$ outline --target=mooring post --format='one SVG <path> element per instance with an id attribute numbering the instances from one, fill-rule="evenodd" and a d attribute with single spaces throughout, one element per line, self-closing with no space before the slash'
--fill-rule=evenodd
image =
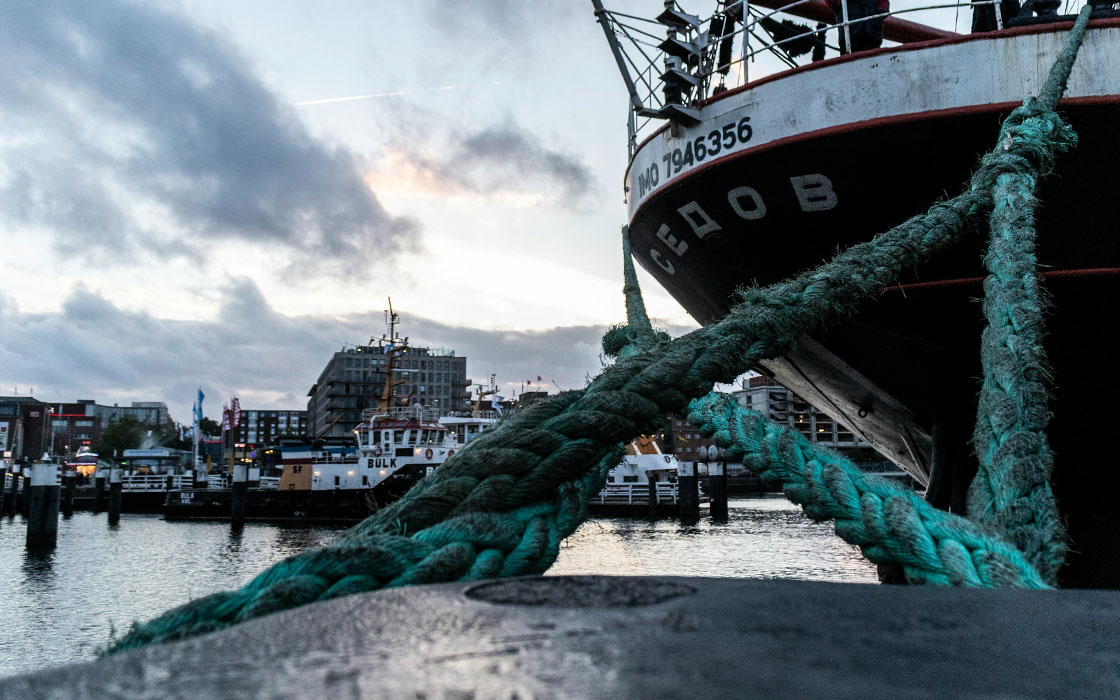
<path id="1" fill-rule="evenodd" d="M 0 461 L 0 517 L 2 517 L 5 512 L 11 512 L 6 508 L 7 480 L 8 470 L 6 464 Z"/>
<path id="2" fill-rule="evenodd" d="M 708 463 L 708 472 L 710 515 L 713 521 L 726 522 L 728 518 L 728 506 L 727 487 L 726 466 L 724 462 L 712 461 Z M 713 446 L 708 449 L 713 451 L 717 449 Z"/>
<path id="3" fill-rule="evenodd" d="M 93 512 L 99 512 L 104 509 L 105 505 L 106 475 L 104 469 L 98 467 L 95 472 L 94 479 L 94 501 Z"/>
<path id="4" fill-rule="evenodd" d="M 648 483 L 648 514 L 650 519 L 656 519 L 658 514 L 658 504 L 657 481 L 656 473 L 651 471 L 646 472 Z"/>
<path id="5" fill-rule="evenodd" d="M 73 516 L 77 477 L 75 469 L 68 469 L 63 473 L 61 490 L 62 492 L 62 499 L 61 510 L 64 517 L 69 518 Z"/>
<path id="6" fill-rule="evenodd" d="M 678 486 L 679 490 L 678 503 L 678 513 L 680 520 L 684 523 L 693 523 L 699 518 L 699 483 L 696 471 L 696 462 L 681 462 L 678 466 Z"/>
<path id="7" fill-rule="evenodd" d="M 17 511 L 15 499 L 18 478 L 19 466 L 14 461 L 8 473 L 8 478 L 6 487 L 2 489 L 3 511 L 7 513 L 9 517 L 14 517 Z"/>
<path id="8" fill-rule="evenodd" d="M 240 529 L 244 523 L 248 476 L 248 467 L 244 464 L 236 464 L 233 469 L 231 476 L 231 528 Z"/>
<path id="9" fill-rule="evenodd" d="M 26 537 L 26 547 L 30 549 L 51 549 L 56 546 L 58 526 L 60 488 L 57 479 L 57 466 L 52 463 L 37 463 L 32 466 L 28 499 L 29 503 L 28 526 Z"/>
<path id="10" fill-rule="evenodd" d="M 25 465 L 21 470 L 18 487 L 17 496 L 17 506 L 20 514 L 27 518 L 30 514 L 30 482 L 31 470 L 29 465 Z"/>
<path id="11" fill-rule="evenodd" d="M 110 470 L 109 485 L 109 494 L 108 523 L 112 525 L 119 523 L 121 509 L 122 475 L 122 468 L 115 467 Z"/>

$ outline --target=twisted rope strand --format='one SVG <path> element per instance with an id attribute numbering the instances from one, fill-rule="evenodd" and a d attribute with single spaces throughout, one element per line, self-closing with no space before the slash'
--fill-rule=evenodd
<path id="1" fill-rule="evenodd" d="M 691 402 L 687 419 L 718 446 L 725 449 L 730 460 L 741 459 L 745 467 L 755 470 L 767 481 L 779 483 L 788 499 L 804 507 L 805 513 L 815 521 L 834 520 L 836 533 L 848 542 L 858 545 L 866 558 L 875 563 L 898 563 L 911 583 L 980 587 L 1049 588 L 1046 582 L 1018 549 L 975 523 L 931 506 L 912 490 L 883 477 L 865 474 L 845 457 L 809 442 L 800 432 L 771 423 L 757 413 L 741 407 L 732 397 L 713 393 Z"/>

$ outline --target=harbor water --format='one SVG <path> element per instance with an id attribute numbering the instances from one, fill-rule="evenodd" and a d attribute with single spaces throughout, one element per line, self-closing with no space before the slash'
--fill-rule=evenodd
<path id="1" fill-rule="evenodd" d="M 238 534 L 222 523 L 168 523 L 157 516 L 123 515 L 117 526 L 107 525 L 105 514 L 78 513 L 60 522 L 57 549 L 45 554 L 28 553 L 23 545 L 27 527 L 22 517 L 0 519 L 0 677 L 92 658 L 113 634 L 121 634 L 133 620 L 144 620 L 193 598 L 242 585 L 266 567 L 304 549 L 329 542 L 344 530 L 337 527 L 284 527 L 250 523 Z M 559 558 L 548 574 L 681 575 L 744 578 L 784 578 L 876 583 L 875 568 L 833 533 L 831 523 L 815 524 L 805 518 L 798 507 L 777 496 L 732 500 L 727 524 L 713 524 L 705 518 L 693 526 L 671 520 L 649 521 L 614 518 L 589 520 L 563 543 Z"/>

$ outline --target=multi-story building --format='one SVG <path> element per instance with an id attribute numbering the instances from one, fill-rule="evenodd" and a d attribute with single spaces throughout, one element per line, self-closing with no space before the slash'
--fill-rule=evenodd
<path id="1" fill-rule="evenodd" d="M 232 453 L 234 460 L 247 459 L 251 460 L 260 459 L 265 447 L 275 445 L 281 438 L 296 438 L 305 439 L 307 435 L 307 411 L 302 410 L 242 409 L 239 424 L 224 433 L 222 461 L 227 464 Z"/>
<path id="2" fill-rule="evenodd" d="M 740 405 L 765 415 L 769 421 L 800 431 L 809 441 L 845 452 L 856 462 L 868 467 L 883 460 L 869 445 L 848 429 L 817 409 L 795 393 L 765 376 L 747 378 L 741 389 L 731 392 Z M 680 461 L 702 461 L 711 440 L 702 436 L 696 428 L 680 417 L 671 417 L 662 450 L 671 450 Z"/>
<path id="3" fill-rule="evenodd" d="M 35 459 L 45 453 L 57 456 L 71 456 L 82 446 L 94 446 L 100 439 L 103 428 L 126 417 L 155 428 L 173 428 L 166 403 L 160 402 L 132 402 L 130 406 L 101 406 L 91 399 L 84 399 L 73 402 L 45 402 L 29 396 L 0 397 L 0 429 L 0 442 L 7 442 L 7 447 L 0 447 L 0 455 L 8 451 L 10 459 L 30 458 Z"/>
<path id="4" fill-rule="evenodd" d="M 307 418 L 308 436 L 312 438 L 349 438 L 353 429 L 361 420 L 363 409 L 378 407 L 385 389 L 390 352 L 399 352 L 394 364 L 394 405 L 413 403 L 438 409 L 442 413 L 464 409 L 468 406 L 470 381 L 466 375 L 466 357 L 456 356 L 453 350 L 410 347 L 402 351 L 390 343 L 371 341 L 370 345 L 346 346 L 332 356 L 316 382 L 308 392 Z"/>
<path id="5" fill-rule="evenodd" d="M 812 442 L 835 448 L 868 447 L 867 443 L 863 442 L 847 428 L 833 420 L 793 392 L 764 375 L 747 378 L 742 388 L 732 393 L 741 405 L 764 415 L 772 422 L 788 426 L 799 431 Z"/>

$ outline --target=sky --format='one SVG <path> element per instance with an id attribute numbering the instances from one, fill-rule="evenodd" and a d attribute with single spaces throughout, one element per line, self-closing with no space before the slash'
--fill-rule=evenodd
<path id="1" fill-rule="evenodd" d="M 174 419 L 187 422 L 197 387 L 206 392 L 205 414 L 218 417 L 221 403 L 236 395 L 245 409 L 305 409 L 306 395 L 334 351 L 381 335 L 389 296 L 413 345 L 448 348 L 468 357 L 468 375 L 480 382 L 494 372 L 507 395 L 539 376 L 548 390 L 580 388 L 602 368 L 598 339 L 608 325 L 624 321 L 619 230 L 625 219 L 622 179 L 626 163 L 626 93 L 589 1 L 523 0 L 347 0 L 250 2 L 246 0 L 5 0 L 0 10 L 0 217 L 0 395 L 29 395 L 51 402 L 93 399 L 102 404 L 165 400 Z M 653 322 L 677 336 L 696 324 L 644 271 L 638 273 Z M 607 7 L 647 17 L 660 12 L 662 0 L 623 0 Z"/>

